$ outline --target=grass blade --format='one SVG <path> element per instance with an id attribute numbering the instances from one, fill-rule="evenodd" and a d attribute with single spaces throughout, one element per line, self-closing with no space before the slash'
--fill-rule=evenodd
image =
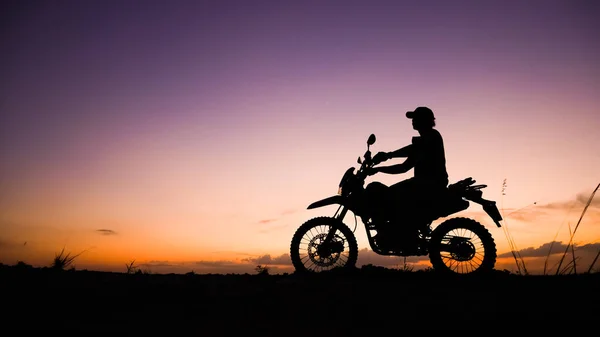
<path id="1" fill-rule="evenodd" d="M 594 259 L 590 265 L 589 269 L 588 269 L 587 273 L 590 274 L 593 269 L 593 267 L 598 259 L 600 255 L 600 248 L 597 254 Z"/>
<path id="2" fill-rule="evenodd" d="M 600 187 L 599 183 L 590 196 L 577 223 L 573 232 L 570 236 L 570 239 L 564 252 L 559 263 L 556 273 L 557 276 L 560 272 L 560 268 L 565 257 L 568 251 L 569 247 L 572 243 L 575 234 L 580 224 L 583 217 L 592 201 L 594 196 L 596 192 Z"/>

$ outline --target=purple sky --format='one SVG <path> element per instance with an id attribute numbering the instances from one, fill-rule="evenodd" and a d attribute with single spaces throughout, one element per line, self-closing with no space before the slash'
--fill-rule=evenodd
<path id="1" fill-rule="evenodd" d="M 403 146 L 413 134 L 402 113 L 422 104 L 433 107 L 446 142 L 451 182 L 472 174 L 494 187 L 492 197 L 497 197 L 502 180 L 507 177 L 514 192 L 511 206 L 519 207 L 543 195 L 550 201 L 569 197 L 597 184 L 599 130 L 600 46 L 598 15 L 600 6 L 596 1 L 545 1 L 6 1 L 1 5 L 0 76 L 0 210 L 8 212 L 1 220 L 18 229 L 29 224 L 43 225 L 50 209 L 56 221 L 100 225 L 108 212 L 113 225 L 132 229 L 148 217 L 170 219 L 177 213 L 173 242 L 201 234 L 217 248 L 228 246 L 229 227 L 218 231 L 190 225 L 227 215 L 253 223 L 291 209 L 301 209 L 314 200 L 335 192 L 339 177 L 363 150 L 366 136 L 375 131 L 381 151 Z M 243 248 L 252 251 L 260 247 L 285 248 L 291 232 L 307 215 L 299 213 L 283 234 Z M 248 198 L 256 202 L 232 211 L 223 205 L 229 201 L 241 203 Z M 67 215 L 55 210 L 78 203 Z M 154 234 L 161 236 L 161 225 L 156 223 Z M 37 217 L 24 214 L 38 208 Z"/>
<path id="2" fill-rule="evenodd" d="M 353 94 L 368 96 L 373 102 L 392 94 L 399 96 L 448 90 L 457 86 L 473 88 L 493 82 L 510 86 L 508 74 L 517 74 L 525 83 L 533 76 L 539 81 L 578 80 L 583 95 L 596 93 L 600 77 L 597 65 L 599 53 L 598 24 L 595 19 L 599 5 L 592 1 L 304 1 L 298 2 L 264 1 L 104 1 L 19 2 L 4 7 L 2 50 L 2 116 L 3 154 L 7 145 L 14 149 L 15 141 L 31 151 L 54 151 L 92 130 L 90 137 L 122 137 L 121 133 L 134 132 L 148 123 L 174 123 L 190 118 L 189 107 L 195 107 L 195 120 L 215 126 L 247 126 L 248 118 L 240 107 L 287 89 L 310 91 L 310 87 L 358 74 L 366 81 L 398 82 L 379 91 L 358 91 Z M 545 89 L 532 86 L 521 88 L 535 94 Z M 360 83 L 345 83 L 360 89 Z M 332 113 L 330 119 L 341 117 Z"/>

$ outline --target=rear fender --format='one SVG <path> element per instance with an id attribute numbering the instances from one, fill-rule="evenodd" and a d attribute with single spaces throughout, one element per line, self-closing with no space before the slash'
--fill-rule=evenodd
<path id="1" fill-rule="evenodd" d="M 503 219 L 498 209 L 495 201 L 485 199 L 480 196 L 469 196 L 464 199 L 470 200 L 481 205 L 482 205 L 483 209 L 490 217 L 498 227 L 501 227 L 501 223 L 500 223 Z"/>
<path id="2" fill-rule="evenodd" d="M 503 220 L 503 219 L 497 207 L 496 202 L 484 199 L 481 200 L 483 201 L 481 204 L 485 212 L 490 216 L 497 226 L 497 227 L 501 227 L 500 221 Z"/>

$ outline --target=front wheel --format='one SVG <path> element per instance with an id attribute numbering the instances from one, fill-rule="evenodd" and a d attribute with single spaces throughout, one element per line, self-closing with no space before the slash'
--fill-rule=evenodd
<path id="1" fill-rule="evenodd" d="M 316 272 L 327 271 L 336 268 L 353 268 L 357 261 L 358 251 L 358 247 L 356 239 L 353 233 L 344 223 L 337 219 L 329 217 L 317 217 L 307 221 L 297 229 L 292 239 L 290 247 L 290 256 L 294 267 L 297 272 Z M 325 240 L 330 230 L 336 230 L 335 234 L 332 241 L 328 243 Z"/>
<path id="2" fill-rule="evenodd" d="M 462 274 L 485 273 L 493 270 L 496 260 L 497 255 L 495 242 L 487 229 L 477 221 L 467 218 L 453 218 L 443 222 L 432 232 L 429 247 L 429 257 L 434 270 L 442 272 L 457 274 Z"/>

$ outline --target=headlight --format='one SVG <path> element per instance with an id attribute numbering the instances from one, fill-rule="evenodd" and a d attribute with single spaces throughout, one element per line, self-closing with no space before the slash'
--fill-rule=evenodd
<path id="1" fill-rule="evenodd" d="M 338 195 L 342 195 L 342 188 L 341 185 L 338 189 Z"/>

